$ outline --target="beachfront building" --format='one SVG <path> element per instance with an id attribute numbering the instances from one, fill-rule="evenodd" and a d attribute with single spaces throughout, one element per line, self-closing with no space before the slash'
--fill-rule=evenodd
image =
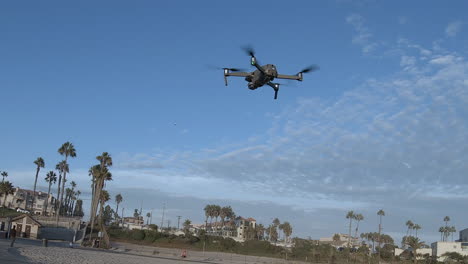
<path id="1" fill-rule="evenodd" d="M 14 190 L 13 194 L 8 194 L 6 198 L 5 205 L 8 208 L 18 210 L 24 212 L 28 211 L 35 215 L 44 215 L 42 214 L 51 215 L 55 214 L 54 206 L 55 202 L 55 198 L 50 193 L 49 197 L 46 193 L 40 191 L 36 191 L 34 200 L 34 193 L 32 190 L 22 189 L 17 187 Z M 47 208 L 47 212 L 45 212 L 45 207 L 46 203 L 48 204 Z"/>
<path id="2" fill-rule="evenodd" d="M 458 242 L 468 242 L 468 228 L 464 229 L 460 231 L 459 232 L 459 238 Z"/>
<path id="3" fill-rule="evenodd" d="M 31 238 L 38 238 L 42 224 L 29 215 L 27 214 L 23 214 L 12 219 L 11 222 L 11 228 L 16 227 L 18 237 Z"/>
<path id="4" fill-rule="evenodd" d="M 329 244 L 337 248 L 343 248 L 348 246 L 348 242 L 349 234 L 338 233 L 334 234 L 330 237 L 324 237 L 319 239 L 319 244 Z M 352 247 L 358 247 L 360 246 L 359 239 L 360 238 L 356 237 L 351 236 L 350 241 L 351 248 Z"/>
<path id="5" fill-rule="evenodd" d="M 247 237 L 248 229 L 255 230 L 256 224 L 256 220 L 253 218 L 244 218 L 239 216 L 239 217 L 236 218 L 234 222 L 236 227 L 236 237 L 239 239 L 245 240 Z"/>
<path id="6" fill-rule="evenodd" d="M 143 216 L 139 216 L 137 217 L 123 217 L 122 220 L 122 226 L 130 230 L 137 229 L 141 230 L 144 229 L 150 229 L 145 225 L 144 224 L 144 220 Z"/>
<path id="7" fill-rule="evenodd" d="M 468 242 L 453 242 L 439 241 L 431 244 L 432 252 L 432 256 L 436 256 L 437 257 L 439 261 L 444 261 L 444 257 L 441 257 L 443 254 L 451 252 L 455 252 L 460 254 L 464 256 L 468 256 Z"/>

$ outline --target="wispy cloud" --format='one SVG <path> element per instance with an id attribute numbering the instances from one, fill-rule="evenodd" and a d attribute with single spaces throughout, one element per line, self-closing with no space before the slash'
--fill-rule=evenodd
<path id="1" fill-rule="evenodd" d="M 313 98 L 301 98 L 296 105 L 275 114 L 269 114 L 273 126 L 263 134 L 228 147 L 207 149 L 183 154 L 165 153 L 153 154 L 146 157 L 149 161 L 141 161 L 145 156 L 129 158 L 137 165 L 126 164 L 131 169 L 142 163 L 159 160 L 163 169 L 158 171 L 128 170 L 156 186 L 163 186 L 167 192 L 188 194 L 205 199 L 221 199 L 246 202 L 268 202 L 306 212 L 328 211 L 333 215 L 339 215 L 349 209 L 371 211 L 381 207 L 401 216 L 410 211 L 416 217 L 426 214 L 426 203 L 435 199 L 443 199 L 451 202 L 442 206 L 445 210 L 466 197 L 464 191 L 468 186 L 468 180 L 465 176 L 468 169 L 468 102 L 468 62 L 460 55 L 413 44 L 406 40 L 399 40 L 398 45 L 401 70 L 384 79 L 369 79 L 359 87 L 350 90 L 332 103 Z M 349 18 L 349 22 L 362 29 L 362 18 L 355 16 Z M 387 227 L 389 231 L 398 232 L 396 225 Z M 362 41 L 368 38 L 363 32 Z M 433 223 L 423 222 L 426 227 Z M 156 159 L 163 156 L 172 158 Z"/>
<path id="2" fill-rule="evenodd" d="M 448 25 L 445 30 L 446 35 L 449 37 L 454 37 L 458 34 L 462 27 L 463 23 L 460 21 L 456 21 L 449 24 Z"/>
<path id="3" fill-rule="evenodd" d="M 363 53 L 369 53 L 373 51 L 377 46 L 377 43 L 371 41 L 372 35 L 368 28 L 365 24 L 365 20 L 361 15 L 357 14 L 351 14 L 346 18 L 346 22 L 351 25 L 353 26 L 355 33 L 352 40 L 353 43 L 361 46 L 362 48 Z"/>

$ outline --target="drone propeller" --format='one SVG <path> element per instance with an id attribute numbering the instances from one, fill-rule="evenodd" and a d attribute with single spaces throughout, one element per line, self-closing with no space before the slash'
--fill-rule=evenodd
<path id="1" fill-rule="evenodd" d="M 249 56 L 254 57 L 255 57 L 255 53 L 254 49 L 250 46 L 246 46 L 242 48 Z"/>
<path id="2" fill-rule="evenodd" d="M 313 66 L 310 66 L 306 68 L 305 68 L 298 73 L 306 73 L 314 71 L 319 70 L 319 66 L 315 65 L 311 65 Z"/>
<path id="3" fill-rule="evenodd" d="M 228 70 L 232 72 L 235 72 L 246 71 L 246 70 L 238 68 L 221 68 L 224 70 Z"/>

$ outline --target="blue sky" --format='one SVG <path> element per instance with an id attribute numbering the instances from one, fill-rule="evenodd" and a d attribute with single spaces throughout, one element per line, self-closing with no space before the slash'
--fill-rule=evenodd
<path id="1" fill-rule="evenodd" d="M 0 108 L 0 170 L 8 171 L 13 184 L 32 188 L 35 157 L 43 156 L 49 171 L 61 159 L 55 150 L 68 139 L 76 145 L 78 157 L 70 161 L 71 175 L 83 193 L 89 184 L 87 169 L 96 162 L 94 157 L 106 150 L 114 156 L 113 181 L 107 185 L 112 195 L 123 192 L 125 208 L 138 208 L 142 199 L 144 210 L 154 209 L 156 219 L 164 202 L 169 206 L 169 217 L 180 215 L 200 223 L 203 219 L 202 209 L 206 203 L 231 204 L 238 215 L 255 217 L 266 225 L 273 216 L 291 222 L 296 236 L 316 238 L 347 230 L 345 215 L 348 210 L 364 213 L 363 231 L 376 231 L 377 211 L 382 207 L 387 213 L 385 231 L 398 239 L 405 231 L 404 224 L 409 218 L 422 226 L 421 235 L 428 242 L 436 240 L 444 215 L 450 215 L 458 230 L 464 229 L 467 181 L 468 107 L 468 28 L 465 11 L 468 5 L 462 1 L 342 1 L 322 2 L 240 1 L 235 4 L 221 1 L 140 1 L 136 3 L 112 1 L 65 3 L 61 1 L 6 3 L 0 4 Z M 249 59 L 239 47 L 250 44 L 255 47 L 259 62 L 275 64 L 281 73 L 292 74 L 311 64 L 320 64 L 320 71 L 305 75 L 303 83 L 289 82 L 279 91 L 279 100 L 272 100 L 273 92 L 269 86 L 250 92 L 242 78 L 231 78 L 225 88 L 222 73 L 209 66 L 249 68 Z"/>

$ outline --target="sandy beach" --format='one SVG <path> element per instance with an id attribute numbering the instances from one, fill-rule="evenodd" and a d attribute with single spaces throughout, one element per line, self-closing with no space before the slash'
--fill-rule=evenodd
<path id="1" fill-rule="evenodd" d="M 114 243 L 112 250 L 100 250 L 77 247 L 73 248 L 68 248 L 63 244 L 57 244 L 47 247 L 42 247 L 39 241 L 18 240 L 14 249 L 9 252 L 16 252 L 18 258 L 26 260 L 20 263 L 53 264 L 61 264 L 65 263 L 70 264 L 89 264 L 93 263 L 108 264 L 125 264 L 132 263 L 136 264 L 151 263 L 165 263 L 169 264 L 174 263 L 227 263 L 238 264 L 245 263 L 260 264 L 301 263 L 296 261 L 288 261 L 279 259 L 240 255 L 227 253 L 211 252 L 187 251 L 187 258 L 183 259 L 179 256 L 183 250 L 179 249 L 161 248 L 123 243 Z M 8 250 L 5 243 L 0 243 L 0 250 Z"/>

